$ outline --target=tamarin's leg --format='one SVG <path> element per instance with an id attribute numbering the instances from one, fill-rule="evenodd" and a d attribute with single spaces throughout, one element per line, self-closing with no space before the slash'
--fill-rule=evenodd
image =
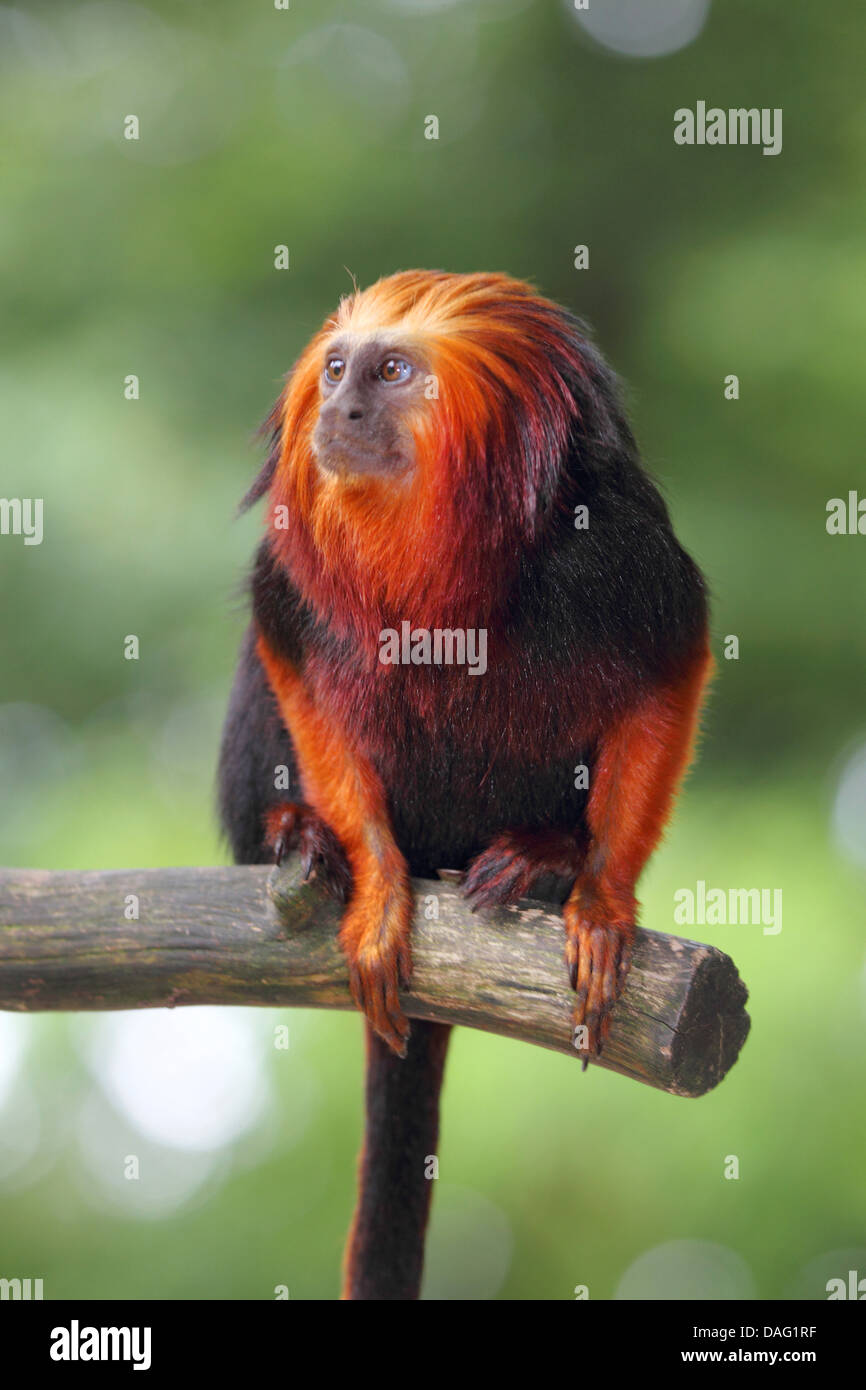
<path id="1" fill-rule="evenodd" d="M 702 652 L 677 684 L 653 692 L 602 736 L 594 763 L 585 818 L 591 839 L 585 862 L 564 908 L 566 958 L 572 986 L 577 990 L 575 1046 L 584 1057 L 599 1053 L 609 1030 L 610 1013 L 628 972 L 637 911 L 635 887 L 643 867 L 661 837 L 680 780 L 690 758 L 702 692 L 710 670 L 710 654 Z"/>
<path id="2" fill-rule="evenodd" d="M 425 1232 L 433 1185 L 428 1161 L 437 1154 L 439 1097 L 450 1031 L 450 1026 L 415 1020 L 405 1058 L 399 1058 L 367 1027 L 366 1130 L 359 1166 L 359 1199 L 345 1253 L 343 1298 L 353 1300 L 412 1300 L 420 1294 Z"/>
<path id="3" fill-rule="evenodd" d="M 374 769 L 344 731 L 333 724 L 313 705 L 297 671 L 259 636 L 258 650 L 267 678 L 293 742 L 306 800 L 337 836 L 345 852 L 351 870 L 352 894 L 338 937 L 348 959 L 352 996 L 379 1036 L 400 1056 L 404 1053 L 410 1026 L 399 1005 L 398 990 L 407 983 L 411 972 L 410 934 L 411 904 L 408 869 L 393 837 L 384 791 Z"/>

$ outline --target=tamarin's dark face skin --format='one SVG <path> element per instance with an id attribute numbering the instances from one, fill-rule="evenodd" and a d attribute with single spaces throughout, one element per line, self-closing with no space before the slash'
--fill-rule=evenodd
<path id="1" fill-rule="evenodd" d="M 423 370 L 418 355 L 381 337 L 359 341 L 343 335 L 326 347 L 321 380 L 321 404 L 312 442 L 317 464 L 324 472 L 344 476 L 377 474 L 385 477 L 410 471 L 415 459 L 414 437 L 409 420 L 423 398 Z"/>

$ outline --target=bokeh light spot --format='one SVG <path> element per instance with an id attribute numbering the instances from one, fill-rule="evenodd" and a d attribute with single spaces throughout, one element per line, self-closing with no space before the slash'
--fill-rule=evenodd
<path id="1" fill-rule="evenodd" d="M 255 1125 L 264 1113 L 271 1096 L 263 1049 L 253 1022 L 242 1011 L 225 1008 L 193 1008 L 120 1013 L 100 1018 L 93 1026 L 86 1044 L 87 1061 L 111 1102 L 147 1139 L 178 1149 L 205 1152 L 223 1147 Z"/>
<path id="2" fill-rule="evenodd" d="M 699 1240 L 679 1240 L 657 1246 L 638 1257 L 622 1276 L 614 1297 L 620 1300 L 729 1300 L 756 1298 L 754 1279 L 744 1260 L 735 1252 L 724 1246 Z"/>
<path id="3" fill-rule="evenodd" d="M 575 10 L 573 0 L 564 0 L 566 7 L 580 26 L 598 43 L 618 53 L 631 57 L 659 57 L 676 52 L 695 40 L 705 25 L 710 10 L 710 0 L 604 0 L 603 4 L 591 3 L 588 10 Z"/>

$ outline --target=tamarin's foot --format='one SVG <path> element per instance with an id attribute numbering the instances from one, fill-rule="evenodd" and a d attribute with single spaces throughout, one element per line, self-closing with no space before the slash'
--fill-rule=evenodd
<path id="1" fill-rule="evenodd" d="M 575 834 L 553 829 L 536 831 L 512 830 L 501 833 L 489 846 L 470 863 L 462 883 L 462 890 L 472 910 L 513 903 L 529 894 L 533 884 L 542 876 L 554 875 L 558 878 L 574 880 L 580 871 L 583 858 L 583 847 Z"/>
<path id="2" fill-rule="evenodd" d="M 584 1060 L 584 1069 L 589 1058 L 600 1055 L 609 1031 L 612 1011 L 625 983 L 631 959 L 636 905 L 633 897 L 609 893 L 594 879 L 579 879 L 563 909 L 566 932 L 566 958 L 571 984 L 577 995 L 574 1013 L 574 1046 Z"/>
<path id="3" fill-rule="evenodd" d="M 399 990 L 408 985 L 412 966 L 410 945 L 411 899 L 408 876 L 405 870 L 395 871 L 390 879 L 378 873 L 363 878 L 344 917 L 340 932 L 340 941 L 348 960 L 351 992 L 356 1005 L 366 1016 L 373 1029 L 397 1055 L 405 1058 L 410 1027 L 399 1002 Z"/>
<path id="4" fill-rule="evenodd" d="M 268 809 L 265 816 L 265 841 L 273 850 L 276 864 L 280 864 L 291 850 L 298 850 L 301 856 L 305 879 L 315 877 L 330 895 L 342 903 L 348 902 L 352 885 L 351 871 L 341 843 L 331 827 L 310 807 L 304 803 L 280 803 Z"/>

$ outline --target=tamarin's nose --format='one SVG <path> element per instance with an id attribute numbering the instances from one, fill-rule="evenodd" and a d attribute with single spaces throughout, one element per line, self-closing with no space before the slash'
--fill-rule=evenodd
<path id="1" fill-rule="evenodd" d="M 362 405 L 355 402 L 339 402 L 335 400 L 326 405 L 320 412 L 319 421 L 323 429 L 332 431 L 336 428 L 337 432 L 348 423 L 361 420 L 364 416 L 364 410 Z"/>
<path id="2" fill-rule="evenodd" d="M 323 417 L 332 421 L 337 424 L 341 421 L 354 421 L 362 419 L 364 415 L 364 403 L 355 395 L 331 401 L 321 412 Z"/>

